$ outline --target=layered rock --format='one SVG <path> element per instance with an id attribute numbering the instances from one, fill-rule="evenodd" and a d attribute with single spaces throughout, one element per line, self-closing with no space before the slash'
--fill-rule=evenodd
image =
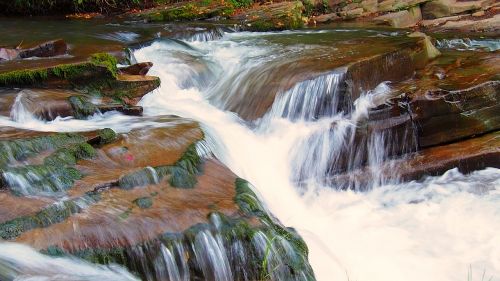
<path id="1" fill-rule="evenodd" d="M 37 197 L 27 197 L 14 194 L 15 182 L 7 180 L 0 194 L 2 200 L 0 216 L 0 238 L 30 245 L 49 255 L 72 255 L 100 264 L 118 263 L 125 266 L 136 275 L 144 279 L 164 280 L 177 273 L 186 278 L 216 280 L 220 278 L 281 279 L 294 279 L 300 276 L 312 280 L 314 276 L 307 260 L 307 247 L 293 230 L 283 227 L 269 215 L 246 181 L 239 179 L 218 161 L 200 152 L 206 150 L 203 145 L 203 133 L 195 122 L 172 117 L 153 120 L 162 126 L 146 127 L 117 136 L 110 129 L 82 134 L 62 134 L 7 141 L 2 146 L 16 148 L 10 156 L 3 157 L 2 176 L 15 164 L 17 169 L 61 165 L 79 175 L 61 190 L 38 193 Z M 56 182 L 65 175 L 48 170 L 48 174 Z M 42 183 L 32 181 L 31 185 L 34 190 Z M 218 252 L 215 260 L 207 256 L 214 251 Z M 83 154 L 79 148 L 82 144 L 86 147 Z"/>
<path id="2" fill-rule="evenodd" d="M 60 40 L 55 40 L 46 42 L 34 47 L 26 49 L 20 49 L 18 48 L 14 49 L 4 48 L 0 48 L 0 60 L 6 60 L 23 59 L 35 57 L 51 57 L 58 56 L 66 54 L 67 50 L 67 45 L 64 40 L 58 39 Z"/>

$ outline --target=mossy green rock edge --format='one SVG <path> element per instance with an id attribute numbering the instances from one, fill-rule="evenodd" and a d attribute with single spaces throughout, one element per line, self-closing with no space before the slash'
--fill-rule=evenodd
<path id="1" fill-rule="evenodd" d="M 237 178 L 235 182 L 236 195 L 234 199 L 243 216 L 238 218 L 229 217 L 215 211 L 209 215 L 209 223 L 202 223 L 194 225 L 181 233 L 165 233 L 154 239 L 143 243 L 128 247 L 98 248 L 89 248 L 70 253 L 58 247 L 49 247 L 41 252 L 53 256 L 72 255 L 94 263 L 103 264 L 114 263 L 124 265 L 138 276 L 147 276 L 148 272 L 155 272 L 155 262 L 145 261 L 138 262 L 139 257 L 159 255 L 161 247 L 166 247 L 173 251 L 175 243 L 182 243 L 193 244 L 200 233 L 207 231 L 216 235 L 220 235 L 228 246 L 238 242 L 246 248 L 251 257 L 244 266 L 247 273 L 253 278 L 261 280 L 271 279 L 273 275 L 273 266 L 267 248 L 277 249 L 283 254 L 287 250 L 280 248 L 283 243 L 287 243 L 293 250 L 293 257 L 287 257 L 283 265 L 290 276 L 302 274 L 309 280 L 315 280 L 314 274 L 307 260 L 308 252 L 306 244 L 294 229 L 281 226 L 268 212 L 261 203 L 246 180 Z M 193 188 L 196 183 L 196 175 L 200 173 L 204 162 L 196 150 L 197 143 L 192 143 L 183 155 L 174 165 L 151 168 L 146 168 L 137 172 L 142 174 L 124 176 L 118 183 L 119 188 L 129 189 L 141 185 L 151 184 L 167 176 L 171 176 L 168 180 L 171 187 L 186 188 Z M 266 237 L 267 245 L 264 255 L 259 254 L 253 243 L 258 235 Z M 149 208 L 153 203 L 152 197 L 137 198 L 134 203 L 141 208 Z M 197 268 L 190 268 L 191 276 L 203 277 L 203 273 Z M 254 217 L 259 221 L 259 225 L 252 225 L 248 222 Z M 238 272 L 233 272 L 234 278 L 238 278 Z M 194 259 L 194 252 L 187 255 Z M 152 170 L 156 172 L 156 176 L 152 176 Z M 138 181 L 132 179 L 143 179 Z"/>

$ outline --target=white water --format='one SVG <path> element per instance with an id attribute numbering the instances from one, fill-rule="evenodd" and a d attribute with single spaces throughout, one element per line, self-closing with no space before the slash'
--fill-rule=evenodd
<path id="1" fill-rule="evenodd" d="M 76 259 L 64 258 L 54 258 L 45 256 L 26 246 L 14 243 L 6 243 L 0 243 L 0 280 L 31 281 L 63 281 L 67 280 L 78 281 L 91 281 L 96 280 L 119 281 L 135 281 L 139 280 L 129 273 L 123 268 L 115 265 L 109 266 L 100 266 Z"/>
<path id="2" fill-rule="evenodd" d="M 286 225 L 295 227 L 305 239 L 310 249 L 310 260 L 318 280 L 420 281 L 425 280 L 448 281 L 467 280 L 469 273 L 473 280 L 488 280 L 500 280 L 500 236 L 497 232 L 500 227 L 500 172 L 496 169 L 488 169 L 465 176 L 455 171 L 451 171 L 441 177 L 429 179 L 425 182 L 383 186 L 366 193 L 341 192 L 313 183 L 307 186 L 305 194 L 300 197 L 297 186 L 290 180 L 296 172 L 292 157 L 300 141 L 325 128 L 332 121 L 327 118 L 314 122 L 301 121 L 293 122 L 280 116 L 265 122 L 266 128 L 251 129 L 233 113 L 223 111 L 207 102 L 203 94 L 210 93 L 210 88 L 181 88 L 179 81 L 187 78 L 184 72 L 173 64 L 168 63 L 170 46 L 158 43 L 134 53 L 139 61 L 153 61 L 152 73 L 162 77 L 162 88 L 144 97 L 141 102 L 147 115 L 174 114 L 199 120 L 216 142 L 213 148 L 215 155 L 240 176 L 251 181 L 272 212 Z M 204 52 L 204 58 L 221 66 L 223 70 L 215 76 L 216 82 L 225 78 L 225 66 L 229 64 L 227 71 L 232 73 L 234 67 L 245 68 L 246 64 L 254 65 L 253 55 L 267 52 L 247 44 L 235 44 L 230 34 L 221 42 L 196 42 L 191 45 Z M 365 107 L 358 105 L 360 116 Z"/>
<path id="3" fill-rule="evenodd" d="M 430 178 L 420 183 L 415 182 L 380 186 L 368 192 L 338 191 L 322 185 L 313 178 L 321 175 L 324 167 L 314 168 L 325 164 L 328 159 L 308 159 L 310 151 L 318 148 L 319 144 L 302 145 L 304 141 L 311 138 L 322 144 L 319 155 L 328 155 L 332 149 L 349 141 L 349 133 L 339 134 L 363 119 L 374 95 L 368 95 L 357 101 L 354 115 L 346 116 L 339 112 L 313 122 L 308 118 L 285 119 L 286 114 L 267 115 L 254 129 L 233 113 L 224 111 L 208 102 L 206 96 L 217 94 L 212 91 L 241 68 L 257 65 L 273 52 L 273 47 L 265 48 L 254 46 L 260 34 L 253 34 L 246 39 L 244 34 L 227 35 L 220 41 L 192 42 L 193 50 L 174 49 L 170 43 L 157 43 L 135 52 L 138 61 L 151 61 L 155 64 L 150 73 L 162 78 L 162 87 L 144 97 L 141 102 L 148 116 L 175 114 L 200 121 L 205 130 L 215 155 L 238 175 L 252 182 L 269 209 L 286 225 L 295 227 L 306 241 L 310 251 L 310 260 L 318 280 L 397 281 L 415 281 L 500 280 L 500 170 L 488 169 L 463 176 L 453 169 L 440 177 Z M 140 120 L 115 114 L 105 114 L 86 121 L 66 119 L 46 123 L 35 121 L 21 124 L 7 119 L 0 119 L 0 124 L 40 130 L 76 131 L 107 127 L 125 131 L 134 126 L 145 126 Z M 199 58 L 211 66 L 211 76 L 216 85 L 206 82 L 198 83 L 191 61 L 184 61 L 178 57 L 179 53 L 199 52 Z M 304 166 L 313 179 L 298 186 L 292 179 Z M 334 134 L 326 134 L 333 121 L 337 124 Z M 384 142 L 373 145 L 379 148 Z M 318 133 L 323 139 L 314 136 Z"/>

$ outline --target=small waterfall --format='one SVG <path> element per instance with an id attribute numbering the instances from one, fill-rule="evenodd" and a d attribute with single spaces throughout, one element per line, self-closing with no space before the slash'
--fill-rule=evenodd
<path id="1" fill-rule="evenodd" d="M 284 92 L 278 93 L 270 111 L 265 118 L 274 118 L 279 117 L 288 119 L 292 121 L 301 120 L 305 120 L 310 121 L 315 120 L 321 117 L 330 117 L 336 114 L 339 107 L 340 98 L 343 97 L 342 90 L 346 91 L 342 84 L 345 76 L 345 69 L 340 69 L 330 73 L 321 75 L 312 79 L 300 82 L 296 84 L 290 89 Z"/>
<path id="2" fill-rule="evenodd" d="M 65 280 L 82 281 L 104 280 L 115 281 L 138 281 L 138 279 L 123 268 L 116 265 L 110 265 L 106 266 L 93 264 L 74 258 L 60 258 L 46 256 L 39 253 L 35 250 L 21 244 L 14 243 L 0 242 L 0 280 L 33 281 L 40 281 L 44 280 L 59 281 Z"/>
<path id="3" fill-rule="evenodd" d="M 32 94 L 32 92 L 28 90 L 23 90 L 18 93 L 12 106 L 10 114 L 10 118 L 14 121 L 20 123 L 28 123 L 34 121 L 39 121 L 32 113 L 29 109 L 31 101 L 26 96 L 26 94 Z"/>
<path id="4" fill-rule="evenodd" d="M 196 41 L 201 42 L 212 41 L 220 39 L 224 36 L 225 32 L 229 31 L 229 29 L 225 29 L 218 27 L 214 27 L 216 28 L 203 29 L 202 27 L 201 32 L 197 29 L 195 34 L 187 38 L 186 41 L 190 42 L 194 42 Z"/>

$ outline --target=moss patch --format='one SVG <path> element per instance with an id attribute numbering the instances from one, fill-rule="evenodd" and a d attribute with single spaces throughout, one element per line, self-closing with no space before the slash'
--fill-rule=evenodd
<path id="1" fill-rule="evenodd" d="M 67 80 L 71 85 L 80 84 L 90 80 L 96 80 L 114 79 L 117 73 L 116 60 L 115 58 L 108 54 L 103 53 L 101 54 L 96 54 L 91 57 L 89 62 L 70 64 L 62 64 L 54 67 L 35 69 L 9 71 L 11 72 L 0 73 L 0 86 L 6 87 L 25 86 L 40 85 L 51 79 L 54 80 Z"/>
<path id="2" fill-rule="evenodd" d="M 137 205 L 138 207 L 142 209 L 146 209 L 150 208 L 153 204 L 153 201 L 151 197 L 142 197 L 134 200 L 133 203 Z"/>
<path id="3" fill-rule="evenodd" d="M 74 113 L 73 113 L 75 118 L 78 119 L 84 119 L 94 114 L 99 111 L 98 110 L 97 106 L 92 103 L 87 100 L 89 99 L 79 96 L 72 96 L 68 98 L 69 103 L 70 103 Z"/>
<path id="4" fill-rule="evenodd" d="M 63 221 L 73 214 L 81 212 L 83 209 L 81 206 L 91 203 L 95 203 L 100 200 L 99 194 L 94 192 L 89 192 L 82 197 L 75 199 L 63 201 L 52 205 L 30 216 L 24 216 L 0 224 L 0 237 L 6 240 L 10 240 L 15 238 L 25 232 L 35 228 L 43 228 Z M 84 202 L 86 204 L 80 204 Z"/>
<path id="5" fill-rule="evenodd" d="M 194 188 L 197 182 L 196 176 L 200 173 L 203 160 L 198 154 L 196 150 L 196 143 L 192 143 L 186 150 L 180 159 L 173 165 L 154 167 L 156 168 L 149 167 L 124 176 L 118 181 L 118 186 L 123 189 L 131 189 L 138 186 L 142 186 L 159 183 L 164 177 L 169 176 L 168 180 L 170 185 L 177 188 Z"/>

